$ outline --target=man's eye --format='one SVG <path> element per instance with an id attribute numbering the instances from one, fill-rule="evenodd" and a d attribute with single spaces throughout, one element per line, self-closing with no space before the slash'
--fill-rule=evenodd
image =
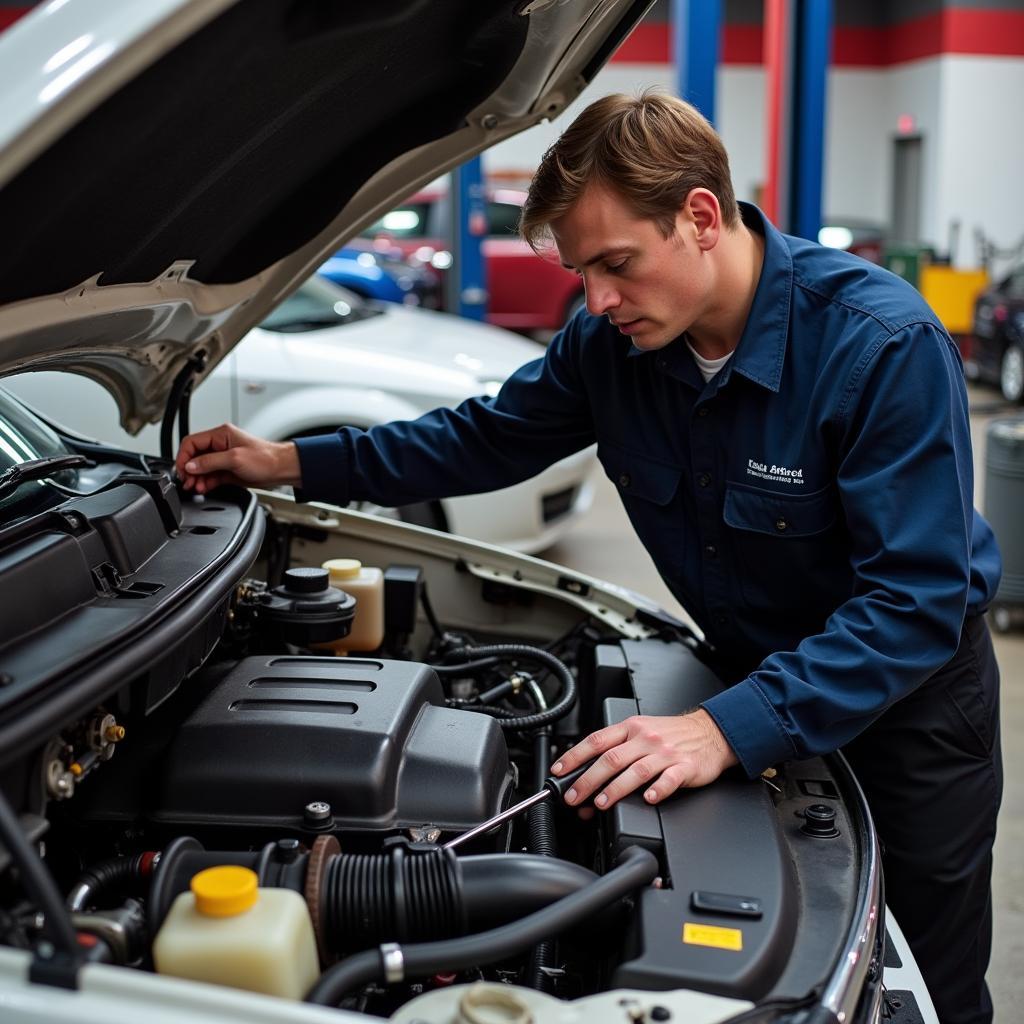
<path id="1" fill-rule="evenodd" d="M 607 270 L 612 273 L 618 273 L 623 271 L 628 262 L 628 257 L 614 264 L 607 264 Z"/>

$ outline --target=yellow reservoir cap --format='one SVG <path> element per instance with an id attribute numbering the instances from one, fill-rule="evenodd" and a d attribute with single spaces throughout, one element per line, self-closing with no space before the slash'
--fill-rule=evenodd
<path id="1" fill-rule="evenodd" d="M 207 916 L 228 917 L 240 914 L 254 906 L 258 897 L 258 875 L 249 868 L 230 865 L 210 867 L 193 876 L 190 887 L 195 899 L 195 905 L 198 912 Z"/>
<path id="2" fill-rule="evenodd" d="M 333 559 L 324 562 L 321 567 L 328 570 L 332 582 L 358 578 L 363 564 L 357 559 Z"/>

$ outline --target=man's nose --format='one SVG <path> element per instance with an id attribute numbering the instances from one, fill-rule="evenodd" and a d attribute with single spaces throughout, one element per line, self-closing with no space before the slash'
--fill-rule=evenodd
<path id="1" fill-rule="evenodd" d="M 585 285 L 586 301 L 588 312 L 597 316 L 604 315 L 619 305 L 619 297 L 616 289 L 597 283 L 589 283 Z"/>

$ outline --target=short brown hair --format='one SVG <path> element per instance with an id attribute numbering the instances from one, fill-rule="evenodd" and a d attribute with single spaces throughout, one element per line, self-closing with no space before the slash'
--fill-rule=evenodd
<path id="1" fill-rule="evenodd" d="M 740 215 L 732 184 L 727 153 L 717 133 L 695 107 L 663 91 L 651 88 L 636 96 L 616 94 L 603 97 L 588 106 L 542 157 L 522 210 L 519 229 L 522 236 L 536 251 L 550 224 L 568 212 L 590 183 L 599 183 L 619 194 L 639 215 L 654 220 L 667 238 L 673 233 L 676 215 L 692 188 L 705 187 L 717 196 L 726 227 L 737 225 Z"/>

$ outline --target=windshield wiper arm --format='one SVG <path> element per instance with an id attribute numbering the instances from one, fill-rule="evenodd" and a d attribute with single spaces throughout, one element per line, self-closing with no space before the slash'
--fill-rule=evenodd
<path id="1" fill-rule="evenodd" d="M 85 466 L 89 464 L 89 460 L 84 456 L 76 454 L 53 456 L 27 461 L 11 466 L 0 475 L 0 499 L 11 493 L 24 483 L 28 481 L 43 479 L 59 471 Z"/>

